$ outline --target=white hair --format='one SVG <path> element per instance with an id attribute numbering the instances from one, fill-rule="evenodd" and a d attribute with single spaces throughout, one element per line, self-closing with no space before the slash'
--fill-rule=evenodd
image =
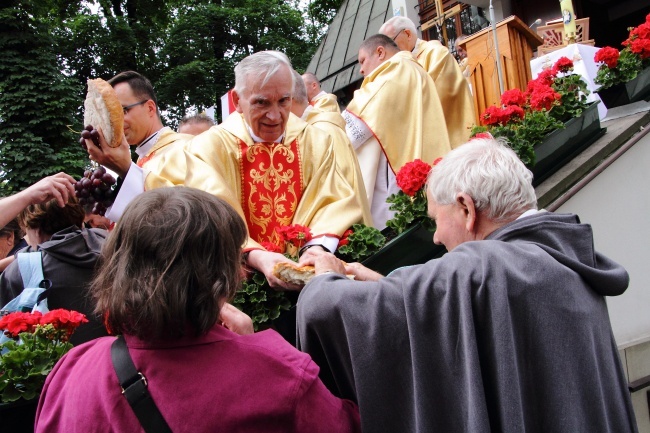
<path id="1" fill-rule="evenodd" d="M 292 96 L 293 101 L 299 104 L 308 104 L 309 100 L 307 92 L 307 88 L 303 80 L 301 75 L 296 71 L 292 69 L 293 81 L 293 98 Z"/>
<path id="2" fill-rule="evenodd" d="M 513 150 L 508 147 L 505 140 L 500 139 L 483 138 L 472 140 L 449 152 L 430 172 L 427 182 L 428 191 L 432 199 L 439 205 L 448 205 L 456 202 L 457 194 L 462 193 L 468 194 L 473 200 L 477 211 L 483 212 L 486 217 L 496 222 L 509 222 L 528 210 L 537 208 L 537 202 L 532 182 L 533 175 L 520 160 Z"/>
<path id="3" fill-rule="evenodd" d="M 249 77 L 261 80 L 260 86 L 264 86 L 272 76 L 278 72 L 284 64 L 291 72 L 293 69 L 290 60 L 285 54 L 278 51 L 267 50 L 255 53 L 243 59 L 234 69 L 235 75 L 235 85 L 234 89 L 239 95 L 244 94 Z M 294 87 L 292 84 L 292 94 Z"/>
<path id="4" fill-rule="evenodd" d="M 392 37 L 396 36 L 399 32 L 406 29 L 410 30 L 413 34 L 417 36 L 417 29 L 413 21 L 406 17 L 400 16 L 394 16 L 385 22 L 380 28 L 378 33 L 385 34 L 385 30 L 389 27 L 391 27 L 393 31 L 394 35 Z"/>

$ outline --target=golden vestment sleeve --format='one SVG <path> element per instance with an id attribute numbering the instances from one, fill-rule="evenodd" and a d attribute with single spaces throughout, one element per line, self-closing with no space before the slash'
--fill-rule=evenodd
<path id="1" fill-rule="evenodd" d="M 381 64 L 365 78 L 360 89 L 355 91 L 353 99 L 347 107 L 347 111 L 364 122 L 369 128 L 380 144 L 387 158 L 393 172 L 397 173 L 404 164 L 418 158 L 430 164 L 437 158 L 444 155 L 451 150 L 444 116 L 436 88 L 432 80 L 424 70 L 415 60 L 411 53 L 402 51 Z"/>
<path id="2" fill-rule="evenodd" d="M 303 190 L 300 202 L 295 210 L 292 223 L 309 226 L 314 236 L 329 234 L 339 236 L 354 223 L 361 221 L 361 208 L 352 189 L 338 172 L 335 165 L 331 141 L 327 135 L 311 127 L 291 114 L 285 133 L 285 141 L 297 140 L 300 150 Z M 200 189 L 226 200 L 245 219 L 242 206 L 241 141 L 250 146 L 254 145 L 242 117 L 239 113 L 233 113 L 221 125 L 214 127 L 189 141 L 184 148 L 186 171 L 184 185 Z M 244 248 L 262 248 L 255 240 L 249 238 Z"/>
<path id="3" fill-rule="evenodd" d="M 338 104 L 338 98 L 333 94 L 328 93 L 317 98 L 313 100 L 312 104 L 314 108 L 315 108 L 322 112 L 331 112 L 340 113 L 340 108 Z"/>
<path id="4" fill-rule="evenodd" d="M 186 134 L 180 134 L 170 130 L 163 132 L 154 146 L 145 157 L 146 161 L 142 166 L 145 178 L 145 190 L 176 185 L 181 185 L 184 183 L 186 170 L 183 149 L 185 145 L 193 136 Z"/>
<path id="5" fill-rule="evenodd" d="M 437 41 L 423 41 L 419 40 L 415 56 L 420 64 L 434 81 L 443 110 L 450 141 L 451 148 L 454 148 L 468 141 L 471 128 L 475 123 L 474 104 L 469 85 L 462 72 L 460 67 L 449 50 Z"/>
<path id="6" fill-rule="evenodd" d="M 345 121 L 339 112 L 323 112 L 314 107 L 307 115 L 306 122 L 311 125 L 324 131 L 330 135 L 333 141 L 334 155 L 337 167 L 343 176 L 354 190 L 360 202 L 363 214 L 363 223 L 368 226 L 373 226 L 371 214 L 363 179 L 356 154 L 345 131 Z"/>

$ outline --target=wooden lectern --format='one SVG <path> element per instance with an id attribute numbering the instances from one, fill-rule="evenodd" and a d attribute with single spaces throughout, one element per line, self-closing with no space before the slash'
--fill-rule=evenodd
<path id="1" fill-rule="evenodd" d="M 535 49 L 544 41 L 516 16 L 511 16 L 498 23 L 496 32 L 501 60 L 504 91 L 515 88 L 525 91 L 528 83 L 532 78 L 530 63 Z M 501 95 L 497 68 L 495 59 L 496 57 L 493 28 L 490 26 L 462 41 L 459 45 L 464 46 L 467 52 L 469 76 L 475 104 L 476 118 L 490 105 L 499 104 Z"/>

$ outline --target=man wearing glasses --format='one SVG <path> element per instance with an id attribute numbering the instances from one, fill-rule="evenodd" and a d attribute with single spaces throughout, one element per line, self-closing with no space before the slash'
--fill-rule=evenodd
<path id="1" fill-rule="evenodd" d="M 474 104 L 469 85 L 463 75 L 462 71 L 450 51 L 437 40 L 425 41 L 418 38 L 415 25 L 409 18 L 401 16 L 395 16 L 384 23 L 378 32 L 394 40 L 400 50 L 411 52 L 420 64 L 434 81 L 443 109 L 450 142 L 452 149 L 464 143 L 469 139 L 470 130 L 475 122 Z"/>
<path id="2" fill-rule="evenodd" d="M 158 109 L 156 95 L 150 81 L 142 75 L 134 71 L 124 71 L 107 81 L 114 89 L 122 106 L 124 114 L 124 135 L 129 145 L 136 146 L 135 151 L 138 156 L 137 165 L 145 168 L 154 156 L 160 153 L 160 149 L 176 141 L 180 136 L 170 128 L 163 126 Z"/>

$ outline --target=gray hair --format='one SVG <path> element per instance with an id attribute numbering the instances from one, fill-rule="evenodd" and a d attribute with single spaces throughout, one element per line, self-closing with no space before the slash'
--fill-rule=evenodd
<path id="1" fill-rule="evenodd" d="M 280 70 L 283 65 L 289 68 L 289 70 L 293 70 L 290 60 L 285 54 L 278 51 L 267 50 L 255 53 L 243 59 L 234 69 L 235 75 L 235 85 L 234 90 L 240 95 L 246 93 L 246 84 L 249 77 L 258 77 L 262 79 L 261 86 L 264 86 L 272 76 Z"/>
<path id="2" fill-rule="evenodd" d="M 309 104 L 309 99 L 307 93 L 307 89 L 301 75 L 296 71 L 292 69 L 293 81 L 293 101 L 299 104 Z"/>
<path id="3" fill-rule="evenodd" d="M 379 29 L 379 33 L 386 34 L 385 32 L 388 27 L 392 28 L 394 33 L 393 37 L 401 31 L 406 29 L 410 30 L 413 34 L 417 36 L 417 29 L 413 21 L 406 17 L 400 16 L 394 16 L 385 22 Z"/>
<path id="4" fill-rule="evenodd" d="M 480 138 L 472 140 L 449 152 L 430 172 L 427 182 L 428 191 L 432 199 L 439 205 L 455 204 L 458 193 L 467 193 L 473 200 L 477 211 L 481 211 L 491 220 L 498 222 L 510 222 L 526 211 L 537 207 L 537 202 L 532 182 L 532 174 L 503 139 Z"/>

